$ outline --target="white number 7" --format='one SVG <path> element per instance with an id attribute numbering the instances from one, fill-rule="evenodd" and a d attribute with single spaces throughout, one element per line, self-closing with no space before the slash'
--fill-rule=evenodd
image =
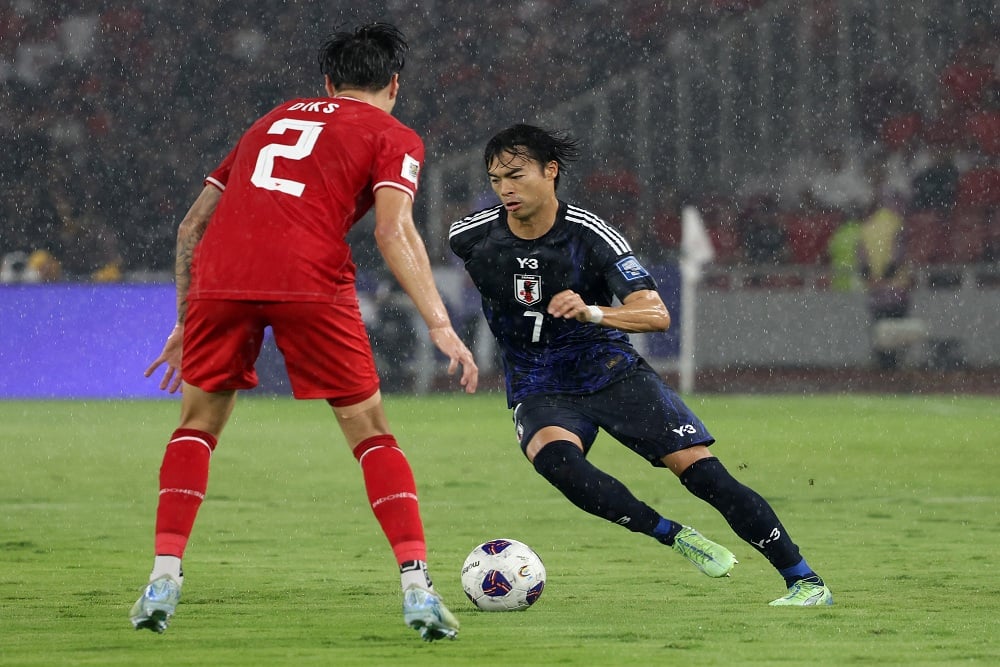
<path id="1" fill-rule="evenodd" d="M 532 331 L 532 335 L 531 342 L 540 342 L 541 330 L 544 318 L 544 314 L 536 311 L 526 311 L 522 314 L 527 317 L 533 317 L 535 320 Z"/>
<path id="2" fill-rule="evenodd" d="M 305 188 L 305 184 L 294 180 L 279 178 L 272 175 L 275 158 L 280 157 L 295 160 L 303 159 L 312 152 L 325 123 L 287 118 L 276 121 L 268 130 L 268 134 L 283 134 L 288 130 L 299 131 L 300 135 L 296 143 L 291 145 L 275 143 L 266 145 L 260 150 L 251 180 L 254 185 L 263 189 L 280 191 L 297 197 L 301 196 Z"/>

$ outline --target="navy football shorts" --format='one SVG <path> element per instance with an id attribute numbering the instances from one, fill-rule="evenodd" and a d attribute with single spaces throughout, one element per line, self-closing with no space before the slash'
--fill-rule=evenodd
<path id="1" fill-rule="evenodd" d="M 579 436 L 583 444 L 585 454 L 589 451 L 601 429 L 655 466 L 663 467 L 662 458 L 671 453 L 696 445 L 712 445 L 714 439 L 702 422 L 686 405 L 672 388 L 645 362 L 641 361 L 626 377 L 596 392 L 585 395 L 553 394 L 528 397 L 514 407 L 513 416 L 517 435 L 523 452 L 536 432 L 545 426 L 559 426 Z"/>

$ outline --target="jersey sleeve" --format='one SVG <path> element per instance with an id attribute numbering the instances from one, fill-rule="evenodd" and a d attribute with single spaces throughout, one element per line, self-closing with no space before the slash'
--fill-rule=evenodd
<path id="1" fill-rule="evenodd" d="M 468 244 L 466 240 L 467 235 L 464 236 L 460 233 L 456 233 L 456 227 L 461 224 L 461 220 L 452 224 L 449 231 L 449 246 L 451 250 L 456 256 L 464 261 L 467 257 L 468 248 Z"/>
<path id="2" fill-rule="evenodd" d="M 656 290 L 657 286 L 654 279 L 633 254 L 629 253 L 613 260 L 605 271 L 606 281 L 614 294 L 621 302 L 631 293 L 642 290 Z"/>
<path id="3" fill-rule="evenodd" d="M 586 234 L 589 239 L 591 268 L 601 274 L 611 293 L 621 301 L 633 292 L 647 289 L 656 290 L 656 284 L 650 273 L 646 270 L 635 256 L 631 247 L 624 235 L 616 228 L 594 215 L 575 207 L 570 207 L 567 218 L 578 222 L 587 230 Z"/>
<path id="4" fill-rule="evenodd" d="M 235 159 L 239 144 L 236 145 L 226 156 L 223 160 L 204 180 L 204 185 L 211 185 L 223 191 L 225 191 Z"/>
<path id="5" fill-rule="evenodd" d="M 372 193 L 383 187 L 392 187 L 407 193 L 413 200 L 417 191 L 420 173 L 424 160 L 424 145 L 419 136 L 411 129 L 402 124 L 386 131 L 380 135 L 375 164 L 372 176 Z"/>
<path id="6" fill-rule="evenodd" d="M 471 214 L 460 220 L 453 223 L 449 229 L 449 244 L 452 251 L 455 255 L 464 261 L 468 260 L 476 244 L 480 242 L 488 231 L 491 224 L 498 220 L 500 216 L 501 206 L 494 206 Z"/>

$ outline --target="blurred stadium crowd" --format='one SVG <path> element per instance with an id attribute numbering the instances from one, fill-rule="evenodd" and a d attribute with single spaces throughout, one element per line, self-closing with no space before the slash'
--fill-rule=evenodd
<path id="1" fill-rule="evenodd" d="M 496 119 L 529 120 L 541 94 L 554 105 L 663 54 L 670 30 L 680 26 L 712 26 L 766 6 L 768 0 L 604 1 L 535 0 L 511 3 L 501 12 L 458 0 L 367 2 L 362 10 L 305 0 L 219 0 L 215 2 L 140 0 L 114 2 L 15 0 L 0 3 L 0 134 L 2 138 L 0 240 L 5 279 L 112 281 L 171 273 L 175 228 L 209 172 L 250 122 L 282 99 L 322 94 L 314 50 L 328 31 L 380 16 L 403 28 L 411 45 L 398 116 L 426 138 L 429 163 L 456 151 L 478 149 L 493 131 Z M 656 259 L 672 257 L 679 244 L 679 206 L 682 199 L 696 203 L 704 214 L 721 265 L 850 263 L 861 224 L 881 210 L 897 215 L 901 249 L 914 264 L 1000 262 L 1000 55 L 996 18 L 987 11 L 975 16 L 966 35 L 957 35 L 951 59 L 937 73 L 934 106 L 890 71 L 858 82 L 865 111 L 854 130 L 873 150 L 857 154 L 826 144 L 790 163 L 782 195 L 732 192 L 663 193 L 659 214 L 645 222 L 629 217 L 629 202 L 645 184 L 631 165 L 610 159 L 583 173 L 586 205 L 624 227 Z M 830 0 L 811 0 L 820 14 Z M 459 211 L 476 202 L 459 201 Z"/>

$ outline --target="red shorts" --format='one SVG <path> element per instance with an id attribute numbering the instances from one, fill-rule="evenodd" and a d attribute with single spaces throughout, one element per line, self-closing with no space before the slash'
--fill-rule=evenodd
<path id="1" fill-rule="evenodd" d="M 184 329 L 182 376 L 184 381 L 207 392 L 250 389 L 259 384 L 254 365 L 259 355 L 267 325 L 272 328 L 276 344 L 283 357 L 294 396 L 300 399 L 329 399 L 333 405 L 353 405 L 373 395 L 380 385 L 369 340 L 356 299 L 346 303 L 277 302 L 219 300 L 191 300 L 189 304 Z"/>

